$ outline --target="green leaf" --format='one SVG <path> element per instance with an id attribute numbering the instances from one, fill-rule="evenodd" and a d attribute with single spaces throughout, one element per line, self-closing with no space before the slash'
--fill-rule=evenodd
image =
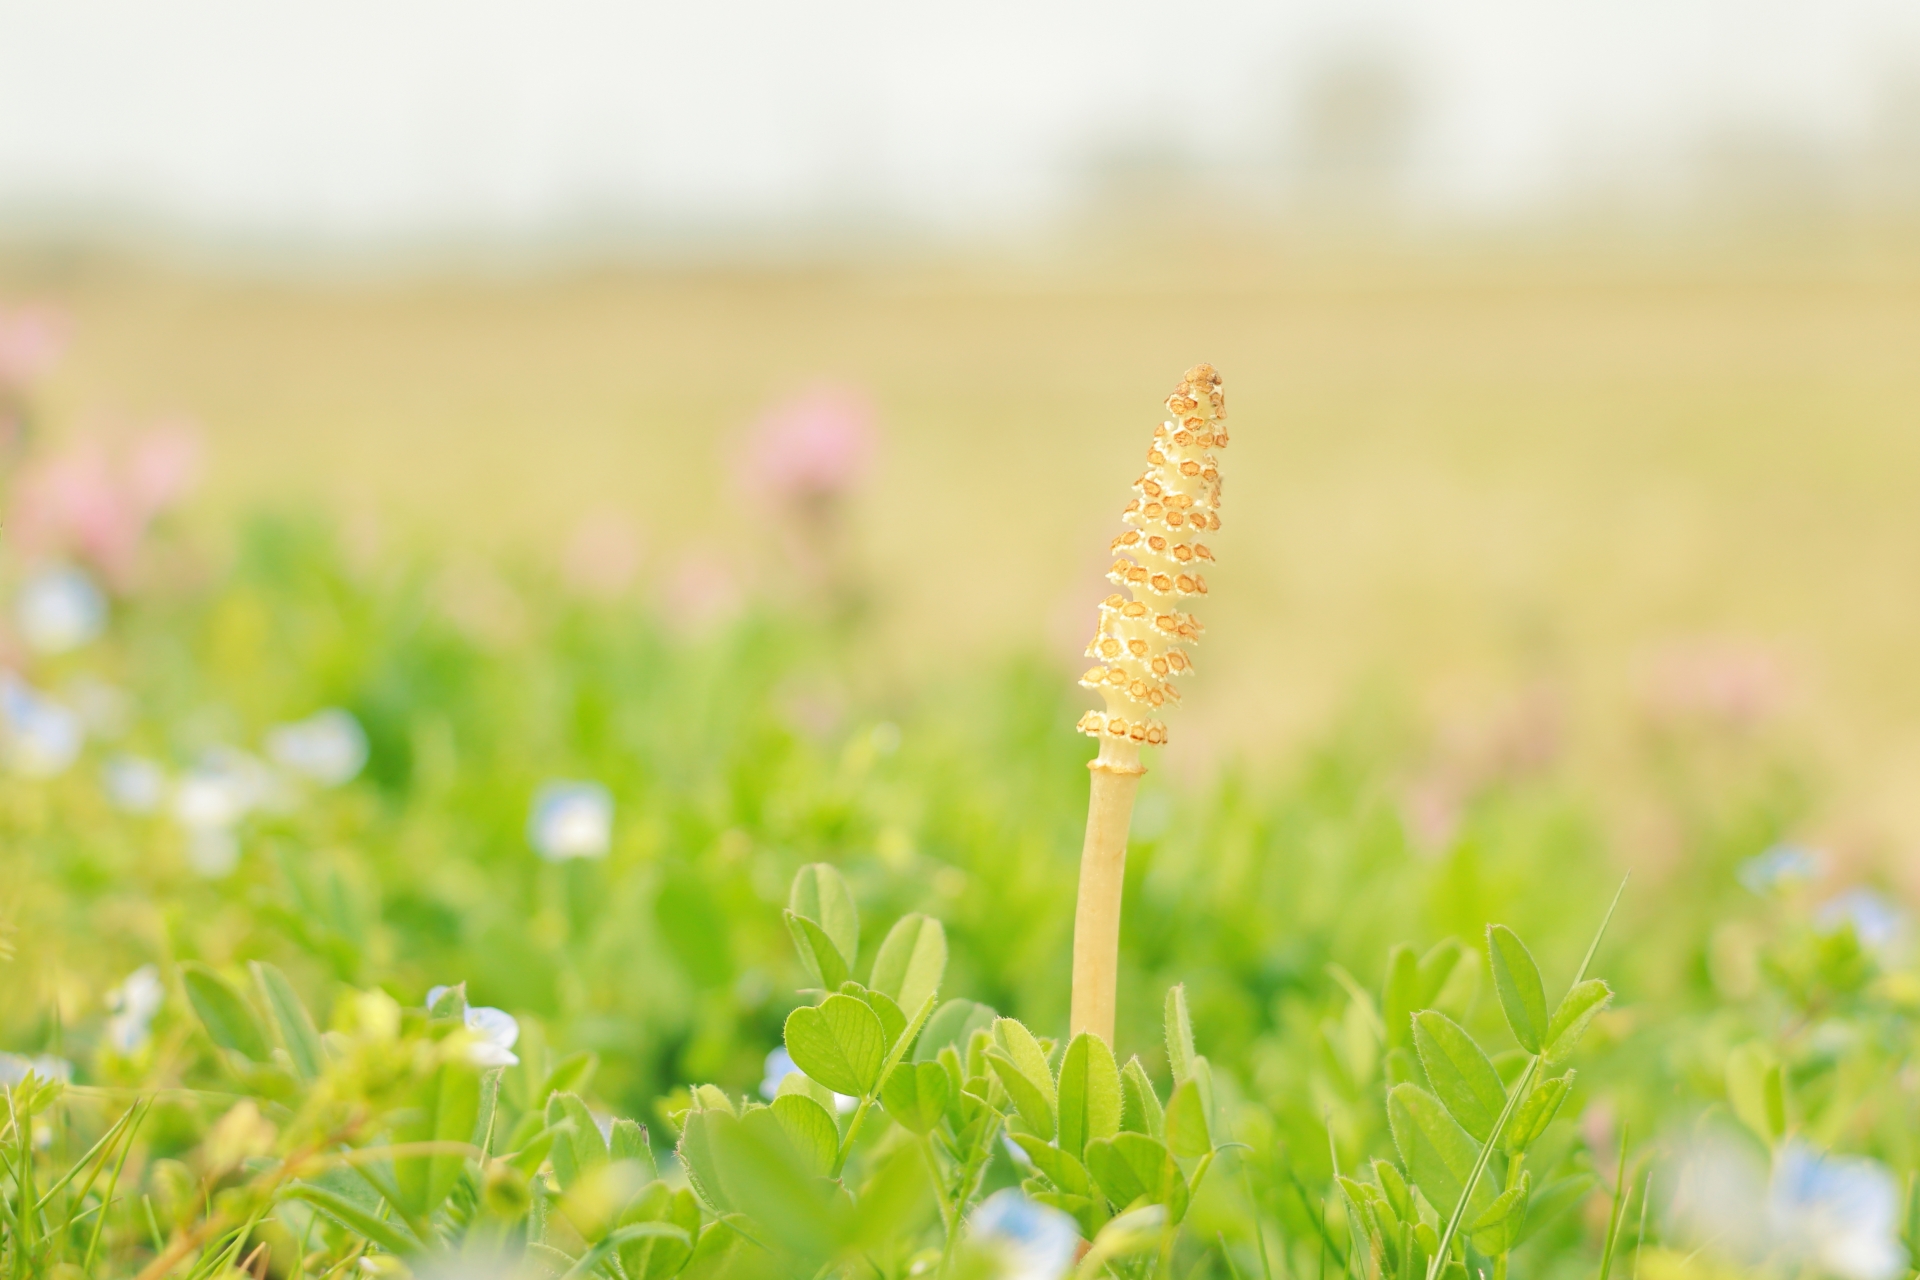
<path id="1" fill-rule="evenodd" d="M 848 980 L 851 966 L 819 924 L 788 911 L 783 916 L 803 965 L 822 990 L 836 991 Z"/>
<path id="2" fill-rule="evenodd" d="M 1103 1200 L 1097 1207 L 1091 1195 L 1079 1195 L 1053 1190 L 1043 1189 L 1040 1179 L 1030 1179 L 1021 1185 L 1023 1192 L 1033 1201 L 1059 1210 L 1074 1219 L 1083 1237 L 1091 1237 L 1107 1219 Z"/>
<path id="3" fill-rule="evenodd" d="M 1456 1120 L 1477 1140 L 1486 1142 L 1506 1103 L 1506 1092 L 1496 1069 L 1474 1040 L 1453 1021 L 1437 1011 L 1425 1010 L 1413 1016 L 1415 1045 L 1433 1091 Z"/>
<path id="4" fill-rule="evenodd" d="M 954 999 L 941 1004 L 928 1020 L 914 1050 L 915 1062 L 937 1060 L 941 1049 L 951 1046 L 963 1054 L 975 1030 L 990 1030 L 997 1014 L 988 1006 L 964 999 Z"/>
<path id="5" fill-rule="evenodd" d="M 847 1208 L 844 1199 L 830 1197 L 830 1185 L 813 1173 L 805 1157 L 795 1150 L 778 1118 L 767 1108 L 755 1106 L 736 1118 L 708 1112 L 713 1150 L 728 1198 L 759 1225 L 754 1238 L 765 1239 L 801 1259 L 804 1272 L 811 1273 L 832 1254 L 846 1226 Z"/>
<path id="6" fill-rule="evenodd" d="M 480 1072 L 462 1059 L 442 1062 L 416 1090 L 405 1119 L 394 1127 L 397 1143 L 471 1143 L 480 1107 Z M 412 1221 L 424 1221 L 442 1204 L 463 1172 L 468 1156 L 464 1153 L 399 1156 L 393 1160 L 396 1187 L 402 1200 L 398 1206 Z"/>
<path id="7" fill-rule="evenodd" d="M 1336 1175 L 1336 1181 L 1346 1201 L 1350 1225 L 1371 1237 L 1378 1235 L 1391 1239 L 1390 1229 L 1376 1233 L 1376 1228 L 1384 1228 L 1385 1224 L 1371 1211 L 1380 1194 L 1377 1190 L 1344 1175 Z"/>
<path id="8" fill-rule="evenodd" d="M 658 1174 L 646 1127 L 629 1118 L 615 1118 L 608 1144 L 610 1157 L 614 1162 L 631 1161 L 640 1164 L 644 1169 L 649 1180 L 657 1178 Z"/>
<path id="9" fill-rule="evenodd" d="M 795 1094 L 810 1098 L 830 1114 L 834 1114 L 837 1104 L 834 1092 L 807 1076 L 804 1072 L 794 1071 L 784 1076 L 777 1087 L 776 1096 Z"/>
<path id="10" fill-rule="evenodd" d="M 876 957 L 869 986 L 890 998 L 901 1009 L 917 1009 L 924 1001 L 937 993 L 946 967 L 948 950 L 943 927 L 938 920 L 916 913 L 902 917 L 889 932 Z"/>
<path id="11" fill-rule="evenodd" d="M 1477 1160 L 1480 1147 L 1433 1096 L 1411 1084 L 1401 1084 L 1388 1093 L 1388 1118 L 1394 1141 L 1411 1178 L 1445 1220 L 1460 1200 L 1463 1190 Z M 1495 1197 L 1484 1177 L 1477 1182 L 1467 1207 L 1468 1221 L 1484 1212 Z"/>
<path id="12" fill-rule="evenodd" d="M 846 1250 L 875 1251 L 898 1247 L 899 1242 L 915 1237 L 938 1211 L 934 1186 L 922 1154 L 911 1149 L 913 1144 L 900 1144 L 877 1160 L 868 1177 L 857 1189 L 856 1204 L 844 1237 Z"/>
<path id="13" fill-rule="evenodd" d="M 509 1145 L 513 1148 L 503 1157 L 513 1167 L 525 1175 L 531 1176 L 547 1158 L 555 1141 L 567 1127 L 542 1126 L 533 1132 L 522 1136 L 517 1133 Z M 538 1117 L 528 1117 L 538 1123 Z"/>
<path id="14" fill-rule="evenodd" d="M 1526 947 L 1510 929 L 1501 925 L 1490 925 L 1488 929 L 1488 948 L 1499 1000 L 1508 1023 L 1519 1043 L 1531 1054 L 1541 1054 L 1548 1027 L 1543 988 L 1538 968 Z"/>
<path id="15" fill-rule="evenodd" d="M 809 1076 L 835 1092 L 856 1097 L 870 1096 L 877 1084 L 890 1045 L 879 1017 L 865 1002 L 844 994 L 834 994 L 818 1006 L 796 1008 L 785 1023 L 785 1044 L 795 1064 Z"/>
<path id="16" fill-rule="evenodd" d="M 839 993 L 850 996 L 867 1004 L 879 1018 L 886 1043 L 890 1049 L 907 1028 L 908 1019 L 890 997 L 866 987 L 855 981 L 849 980 L 841 984 Z"/>
<path id="17" fill-rule="evenodd" d="M 817 926 L 826 936 L 845 963 L 845 968 L 851 972 L 858 953 L 859 927 L 858 911 L 852 893 L 838 871 L 827 863 L 814 863 L 800 869 L 791 886 L 788 909 L 794 915 Z"/>
<path id="18" fill-rule="evenodd" d="M 1169 1219 L 1177 1222 L 1187 1209 L 1188 1187 L 1171 1154 L 1161 1142 L 1141 1134 L 1121 1133 L 1110 1139 L 1098 1139 L 1087 1144 L 1086 1167 L 1106 1198 L 1120 1209 L 1141 1199 L 1168 1206 Z"/>
<path id="19" fill-rule="evenodd" d="M 1511 1250 L 1526 1216 L 1526 1204 L 1531 1186 L 1531 1173 L 1523 1171 L 1518 1182 L 1495 1198 L 1486 1210 L 1464 1228 L 1478 1249 L 1492 1256 Z"/>
<path id="20" fill-rule="evenodd" d="M 650 1183 L 619 1215 L 621 1227 L 644 1222 L 660 1222 L 678 1227 L 685 1237 L 684 1241 L 659 1236 L 628 1241 L 619 1246 L 620 1267 L 629 1280 L 663 1280 L 677 1273 L 685 1264 L 692 1250 L 691 1243 L 698 1235 L 702 1216 L 695 1198 L 689 1190 L 671 1188 L 663 1180 Z"/>
<path id="21" fill-rule="evenodd" d="M 708 1223 L 700 1231 L 693 1253 L 679 1273 L 681 1280 L 733 1280 L 741 1276 L 755 1276 L 767 1273 L 764 1251 L 754 1240 L 752 1223 L 742 1214 L 730 1213 Z"/>
<path id="22" fill-rule="evenodd" d="M 1503 1147 L 1510 1156 L 1523 1152 L 1540 1138 L 1557 1113 L 1572 1086 L 1576 1073 L 1569 1070 L 1561 1076 L 1542 1081 L 1517 1108 L 1503 1137 Z"/>
<path id="23" fill-rule="evenodd" d="M 1371 1163 L 1375 1179 L 1398 1218 L 1404 1221 L 1416 1220 L 1412 1198 L 1407 1184 L 1399 1169 L 1386 1160 L 1377 1158 Z"/>
<path id="24" fill-rule="evenodd" d="M 191 1003 L 213 1042 L 219 1047 L 237 1052 L 254 1062 L 265 1063 L 271 1059 L 266 1037 L 254 1012 L 236 988 L 212 969 L 196 961 L 185 961 L 180 964 L 181 977 Z"/>
<path id="25" fill-rule="evenodd" d="M 423 1251 L 421 1244 L 399 1225 L 384 1218 L 337 1192 L 309 1183 L 295 1182 L 281 1192 L 281 1199 L 299 1200 L 309 1204 L 349 1232 L 356 1234 L 401 1258 L 413 1257 Z"/>
<path id="26" fill-rule="evenodd" d="M 832 1114 L 810 1097 L 799 1094 L 786 1094 L 775 1099 L 770 1109 L 780 1124 L 788 1140 L 816 1175 L 824 1177 L 830 1173 L 838 1154 L 840 1134 Z"/>
<path id="27" fill-rule="evenodd" d="M 722 1178 L 714 1139 L 718 1128 L 735 1120 L 730 1111 L 711 1109 L 696 1109 L 688 1112 L 682 1120 L 681 1137 L 676 1149 L 682 1166 L 687 1173 L 690 1186 L 701 1201 L 718 1217 L 737 1212 L 737 1208 L 728 1197 L 726 1186 Z"/>
<path id="28" fill-rule="evenodd" d="M 1101 1038 L 1084 1032 L 1072 1039 L 1062 1060 L 1057 1091 L 1058 1142 L 1062 1149 L 1078 1157 L 1088 1140 L 1111 1137 L 1119 1132 L 1122 1104 L 1119 1073 L 1111 1050 Z"/>
<path id="29" fill-rule="evenodd" d="M 888 1115 L 904 1128 L 917 1135 L 926 1135 L 937 1126 L 945 1112 L 950 1097 L 950 1084 L 947 1070 L 938 1063 L 903 1063 L 890 1072 L 882 1087 L 880 1099 Z"/>
<path id="30" fill-rule="evenodd" d="M 1595 1017 L 1612 1002 L 1612 993 L 1605 982 L 1599 979 L 1587 979 L 1571 988 L 1556 1009 L 1548 1023 L 1542 1055 L 1549 1066 L 1564 1061 L 1572 1052 Z"/>
<path id="31" fill-rule="evenodd" d="M 1013 1134 L 1011 1139 L 1023 1150 L 1034 1165 L 1060 1192 L 1085 1197 L 1093 1193 L 1085 1167 L 1075 1156 L 1030 1134 Z"/>
<path id="32" fill-rule="evenodd" d="M 1142 1133 L 1155 1137 L 1164 1136 L 1164 1113 L 1152 1083 L 1137 1055 L 1130 1058 L 1121 1072 L 1122 1104 L 1121 1128 L 1126 1131 Z"/>
<path id="33" fill-rule="evenodd" d="M 1749 1043 L 1737 1047 L 1729 1054 L 1726 1070 L 1726 1085 L 1730 1104 L 1736 1116 L 1769 1146 L 1776 1144 L 1784 1135 L 1786 1128 L 1785 1086 L 1781 1065 L 1763 1045 Z"/>
<path id="34" fill-rule="evenodd" d="M 1518 1248 L 1541 1229 L 1550 1224 L 1570 1208 L 1585 1198 L 1597 1185 L 1597 1180 L 1590 1174 L 1582 1173 L 1558 1180 L 1545 1186 L 1531 1199 L 1525 1219 L 1512 1240 L 1512 1248 Z"/>
<path id="35" fill-rule="evenodd" d="M 1192 1064 L 1196 1054 L 1190 1018 L 1185 997 L 1184 984 L 1177 984 L 1169 989 L 1165 1000 L 1164 1029 L 1169 1065 L 1176 1085 L 1186 1080 L 1192 1071 Z"/>
<path id="36" fill-rule="evenodd" d="M 561 1280 L 580 1280 L 601 1273 L 601 1264 L 611 1255 L 630 1245 L 646 1241 L 662 1240 L 681 1247 L 691 1246 L 691 1238 L 688 1232 L 678 1224 L 662 1221 L 635 1222 L 615 1229 L 588 1249 L 563 1276 Z"/>
<path id="37" fill-rule="evenodd" d="M 1198 1079 L 1190 1078 L 1175 1087 L 1168 1104 L 1164 1122 L 1166 1141 L 1176 1156 L 1186 1158 L 1204 1155 L 1213 1149 L 1209 1109 L 1204 1092 Z"/>
<path id="38" fill-rule="evenodd" d="M 930 995 L 926 998 L 908 1021 L 906 1026 L 893 1040 L 881 1065 L 879 1076 L 883 1082 L 906 1057 L 909 1050 L 934 1010 L 934 997 Z"/>
<path id="39" fill-rule="evenodd" d="M 283 972 L 271 964 L 255 961 L 249 966 L 263 1003 L 270 1013 L 281 1045 L 287 1052 L 297 1075 L 303 1080 L 313 1080 L 325 1068 L 326 1060 L 321 1040 L 311 1016 Z"/>
<path id="40" fill-rule="evenodd" d="M 992 1029 L 993 1045 L 1016 1066 L 1023 1075 L 1042 1090 L 1050 1106 L 1055 1104 L 1056 1096 L 1052 1073 L 1048 1063 L 1046 1052 L 1029 1030 L 1015 1019 L 1002 1017 L 996 1020 Z"/>
<path id="41" fill-rule="evenodd" d="M 1039 1084 L 1023 1072 L 1015 1062 L 1004 1053 L 996 1049 L 988 1052 L 987 1061 L 1004 1086 L 1020 1117 L 1035 1134 L 1050 1139 L 1056 1131 L 1053 1103 Z"/>
<path id="42" fill-rule="evenodd" d="M 1426 1002 L 1420 998 L 1419 963 L 1411 947 L 1403 943 L 1394 945 L 1389 954 L 1387 975 L 1382 998 L 1383 1017 L 1386 1027 L 1388 1048 L 1407 1046 L 1412 1035 L 1411 1018 Z"/>
<path id="43" fill-rule="evenodd" d="M 578 1096 L 568 1093 L 556 1093 L 549 1098 L 546 1110 L 547 1125 L 561 1128 L 550 1154 L 561 1190 L 565 1191 L 590 1172 L 607 1164 L 611 1156 L 593 1114 Z"/>

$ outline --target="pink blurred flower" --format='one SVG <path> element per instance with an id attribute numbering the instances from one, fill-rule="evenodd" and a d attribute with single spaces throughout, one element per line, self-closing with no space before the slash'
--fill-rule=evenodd
<path id="1" fill-rule="evenodd" d="M 740 583 L 723 559 L 711 552 L 696 550 L 683 555 L 664 583 L 664 604 L 668 626 L 681 634 L 698 635 L 727 620 L 737 613 L 744 601 Z"/>
<path id="2" fill-rule="evenodd" d="M 1653 658 L 1645 685 L 1646 702 L 1657 720 L 1713 722 L 1735 730 L 1750 729 L 1774 715 L 1786 699 L 1788 682 L 1776 656 L 1757 644 L 1735 641 L 1697 640 L 1672 644 Z"/>
<path id="3" fill-rule="evenodd" d="M 35 462 L 23 471 L 15 491 L 10 529 L 13 544 L 29 561 L 64 556 L 89 561 L 114 585 L 124 585 L 132 573 L 141 544 L 153 520 L 183 496 L 197 472 L 198 442 L 190 431 L 177 425 L 154 430 L 139 438 L 118 464 L 100 441 L 84 441 L 65 452 Z"/>
<path id="4" fill-rule="evenodd" d="M 858 484 L 870 465 L 875 433 L 875 412 L 869 399 L 856 389 L 822 384 L 773 407 L 750 430 L 740 468 L 740 481 L 749 494 L 787 502 L 808 503 L 843 496 Z"/>
<path id="5" fill-rule="evenodd" d="M 605 599 L 619 596 L 632 586 L 641 568 L 641 540 L 639 530 L 631 518 L 618 510 L 604 509 L 586 515 L 578 522 L 562 554 L 561 565 L 563 577 L 570 586 L 584 595 Z"/>
<path id="6" fill-rule="evenodd" d="M 67 344 L 68 324 L 63 316 L 49 309 L 28 307 L 0 313 L 0 388 L 19 389 L 36 382 L 57 363 Z"/>

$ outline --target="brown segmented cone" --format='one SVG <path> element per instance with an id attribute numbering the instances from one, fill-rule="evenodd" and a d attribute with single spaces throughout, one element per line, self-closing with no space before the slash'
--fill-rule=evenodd
<path id="1" fill-rule="evenodd" d="M 1085 654 L 1099 662 L 1079 682 L 1104 694 L 1105 710 L 1086 713 L 1077 726 L 1083 733 L 1145 745 L 1163 745 L 1168 735 L 1160 713 L 1180 697 L 1173 681 L 1193 670 L 1187 649 L 1202 633 L 1201 623 L 1183 607 L 1194 597 L 1207 595 L 1205 571 L 1215 559 L 1207 538 L 1219 528 L 1220 477 L 1214 452 L 1226 446 L 1225 405 L 1220 376 L 1209 364 L 1193 367 L 1165 404 L 1173 417 L 1156 428 L 1147 456 L 1148 468 L 1133 485 L 1136 496 L 1122 512 L 1127 529 L 1110 544 L 1117 557 L 1107 577 L 1127 592 L 1110 595 L 1100 606 L 1098 629 Z"/>
<path id="2" fill-rule="evenodd" d="M 1214 453 L 1228 444 L 1220 374 L 1204 363 L 1191 369 L 1166 403 L 1172 417 L 1157 428 L 1147 456 L 1148 468 L 1134 484 L 1136 496 L 1122 512 L 1127 529 L 1111 543 L 1117 557 L 1108 577 L 1128 593 L 1110 595 L 1101 605 L 1097 631 L 1086 652 L 1099 662 L 1079 682 L 1104 694 L 1105 709 L 1083 715 L 1077 728 L 1101 741 L 1100 753 L 1091 763 L 1090 799 L 1076 910 L 1070 1033 L 1091 1032 L 1112 1045 L 1117 987 L 1117 956 L 1125 855 L 1131 809 L 1141 773 L 1139 746 L 1165 744 L 1168 735 L 1159 711 L 1179 698 L 1172 680 L 1192 670 L 1186 647 L 1200 636 L 1201 624 L 1181 607 L 1188 598 L 1207 594 L 1204 570 L 1215 558 L 1205 539 L 1219 528 L 1220 477 Z"/>

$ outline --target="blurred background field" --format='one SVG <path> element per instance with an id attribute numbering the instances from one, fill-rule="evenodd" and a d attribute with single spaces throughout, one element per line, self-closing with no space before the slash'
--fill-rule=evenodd
<path id="1" fill-rule="evenodd" d="M 1191 235 L 1098 240 L 1031 261 L 984 255 L 800 266 L 573 269 L 521 280 L 268 281 L 104 259 L 11 261 L 13 289 L 66 307 L 78 337 L 49 394 L 63 421 L 106 433 L 159 412 L 190 409 L 208 443 L 207 483 L 191 517 L 206 528 L 273 503 L 331 512 L 374 541 L 558 565 L 587 528 L 626 529 L 637 578 L 657 586 L 693 557 L 747 571 L 764 523 L 733 479 L 756 415 L 823 382 L 870 396 L 881 433 L 875 471 L 855 501 L 856 558 L 870 575 L 884 651 L 903 679 L 937 681 L 956 665 L 1030 648 L 1071 667 L 1099 592 L 1103 545 L 1167 365 L 1204 355 L 1231 374 L 1236 414 L 1228 528 L 1208 641 L 1169 767 L 1195 776 L 1230 754 L 1282 757 L 1371 690 L 1417 706 L 1442 736 L 1498 736 L 1516 719 L 1603 763 L 1635 751 L 1632 723 L 1667 704 L 1724 702 L 1731 717 L 1794 718 L 1850 814 L 1843 838 L 1891 854 L 1920 836 L 1908 781 L 1920 754 L 1920 686 L 1907 659 L 1920 528 L 1905 485 L 1920 372 L 1920 256 L 1898 235 L 1732 236 L 1693 247 L 1579 243 L 1343 246 L 1202 228 Z"/>

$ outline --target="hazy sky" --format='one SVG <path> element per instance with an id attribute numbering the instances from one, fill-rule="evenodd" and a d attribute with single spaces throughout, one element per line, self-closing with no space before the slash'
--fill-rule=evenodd
<path id="1" fill-rule="evenodd" d="M 970 1 L 962 6 L 847 0 L 722 0 L 680 5 L 544 0 L 0 0 L 0 216 L 154 215 L 191 230 L 354 240 L 438 232 L 529 233 L 595 213 L 686 225 L 761 225 L 873 211 L 953 230 L 1019 225 L 1075 200 L 1100 156 L 1152 151 L 1253 178 L 1285 171 L 1306 87 L 1344 59 L 1393 68 L 1416 108 L 1407 182 L 1427 208 L 1508 211 L 1627 174 L 1648 183 L 1707 138 L 1750 135 L 1811 151 L 1848 149 L 1872 134 L 1894 86 L 1920 84 L 1920 5 L 1911 0 L 1408 0 Z"/>

